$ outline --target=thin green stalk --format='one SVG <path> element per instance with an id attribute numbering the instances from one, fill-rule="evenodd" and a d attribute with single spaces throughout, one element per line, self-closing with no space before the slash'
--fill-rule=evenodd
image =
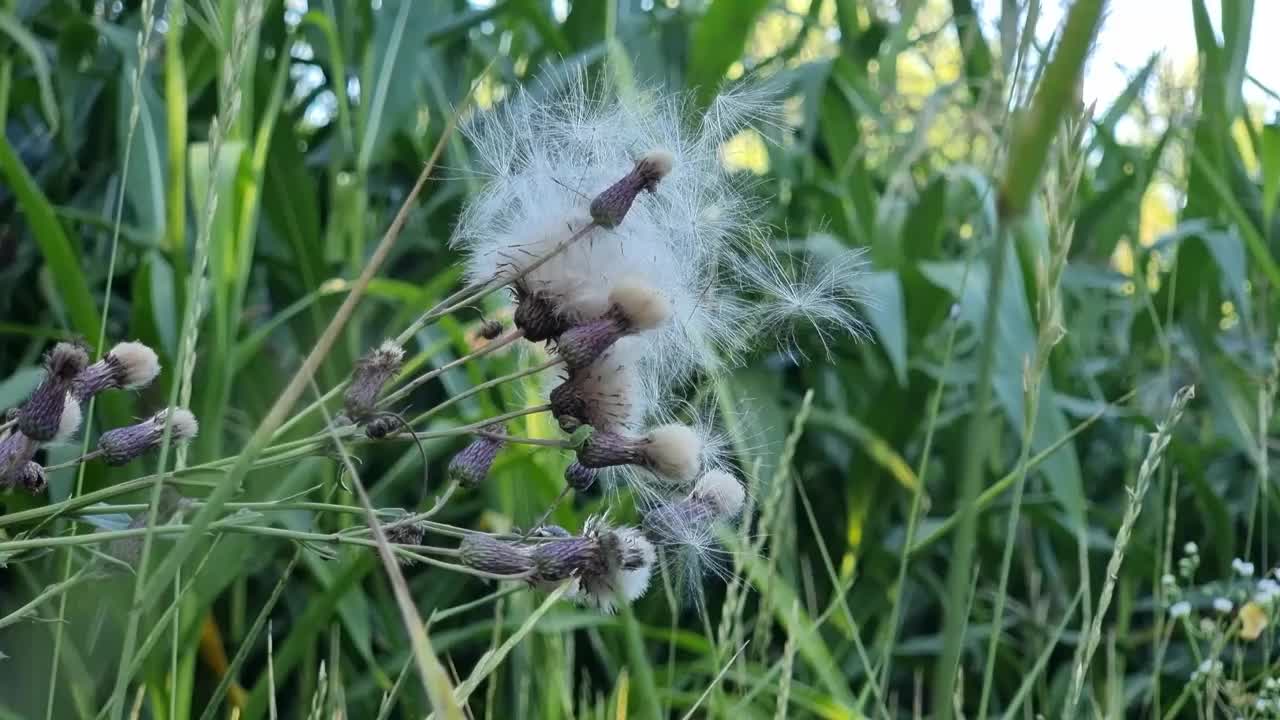
<path id="1" fill-rule="evenodd" d="M 992 392 L 992 381 L 998 317 L 1007 257 L 1013 250 L 1006 247 L 1004 235 L 1012 233 L 1009 228 L 1003 228 L 993 244 L 984 322 L 978 351 L 976 384 L 973 402 L 974 411 L 968 427 L 965 458 L 959 489 L 959 517 L 956 541 L 947 578 L 944 606 L 943 644 L 934 675 L 934 708 L 941 720 L 949 720 L 952 712 L 952 700 L 968 616 L 966 599 L 969 585 L 973 580 L 972 571 L 977 535 L 977 499 L 981 482 L 981 469 L 990 445 L 994 423 L 985 417 Z"/>

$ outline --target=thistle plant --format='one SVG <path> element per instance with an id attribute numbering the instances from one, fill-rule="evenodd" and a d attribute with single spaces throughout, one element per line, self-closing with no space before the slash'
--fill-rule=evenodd
<path id="1" fill-rule="evenodd" d="M 460 448 L 452 457 L 429 510 L 415 513 L 376 508 L 373 517 L 388 518 L 382 535 L 401 561 L 551 591 L 567 585 L 560 597 L 608 613 L 643 596 L 661 568 L 675 569 L 694 598 L 706 572 L 726 568 L 716 532 L 742 515 L 746 494 L 711 420 L 686 412 L 686 400 L 767 343 L 792 343 L 803 328 L 812 328 L 824 346 L 837 334 L 859 335 L 859 258 L 850 254 L 818 272 L 809 258 L 771 251 L 751 188 L 724 168 L 720 148 L 730 136 L 776 111 L 768 96 L 751 89 L 728 93 L 697 114 L 685 97 L 653 91 L 626 102 L 575 75 L 550 97 L 520 92 L 491 112 L 478 114 L 462 128 L 476 150 L 483 187 L 464 207 L 451 241 L 463 257 L 465 285 L 397 335 L 366 351 L 346 380 L 284 424 L 289 429 L 318 408 L 335 419 L 311 434 L 285 441 L 280 432 L 255 463 L 262 467 L 312 457 L 341 457 L 349 470 L 367 444 L 456 439 Z M 48 354 L 46 379 L 19 411 L 17 427 L 0 441 L 4 483 L 37 491 L 45 470 L 28 468 L 39 445 L 57 436 L 64 417 L 78 417 L 79 403 L 103 392 L 143 388 L 160 373 L 156 354 L 140 343 L 120 343 L 92 366 L 80 347 L 61 343 Z M 606 486 L 598 512 L 577 531 L 544 524 L 552 508 L 524 532 L 487 534 L 434 519 L 452 499 L 481 491 L 505 452 L 513 446 L 556 455 L 564 465 L 564 494 Z M 173 408 L 100 434 L 95 449 L 76 461 L 126 465 L 169 443 L 178 446 L 197 435 L 197 419 L 185 409 Z M 493 317 L 511 317 L 512 328 L 487 317 L 473 331 L 485 344 L 442 367 L 423 371 L 406 359 L 418 332 L 446 316 L 467 313 L 504 289 L 512 303 Z M 453 366 L 478 366 L 521 343 L 528 366 L 422 409 L 416 392 Z M 543 395 L 540 402 L 462 424 L 429 424 L 468 396 L 533 376 Z M 350 527 L 335 533 L 289 530 L 223 517 L 207 525 L 213 531 L 291 538 L 299 542 L 373 546 L 369 527 Z M 508 422 L 541 413 L 553 418 L 563 436 L 523 437 Z M 0 526 L 76 509 L 88 501 L 77 498 L 0 521 Z M 607 519 L 624 493 L 633 497 L 638 519 L 630 525 Z M 152 475 L 91 494 L 93 501 L 111 499 L 147 486 Z M 260 513 L 288 509 L 289 503 L 240 503 Z M 225 470 L 237 461 L 229 456 L 190 469 Z M 76 536 L 78 546 L 103 542 L 96 532 Z M 162 472 L 167 494 L 180 487 L 180 478 Z M 150 528 L 159 538 L 181 531 L 183 525 Z M 197 524 L 207 504 L 188 497 Z M 764 326 L 745 322 L 749 313 L 763 312 Z M 319 513 L 347 508 L 313 502 Z M 110 513 L 112 505 L 94 505 L 94 513 Z"/>

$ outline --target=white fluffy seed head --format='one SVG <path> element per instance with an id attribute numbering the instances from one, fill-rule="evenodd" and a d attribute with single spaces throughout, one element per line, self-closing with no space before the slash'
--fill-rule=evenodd
<path id="1" fill-rule="evenodd" d="M 404 350 L 393 339 L 385 339 L 375 352 L 377 360 L 391 367 L 397 367 L 402 363 L 404 356 Z"/>
<path id="2" fill-rule="evenodd" d="M 700 468 L 701 440 L 692 428 L 679 424 L 668 424 L 652 429 L 647 436 L 648 443 L 645 452 L 651 468 L 666 480 L 681 485 L 686 485 L 694 480 Z"/>
<path id="3" fill-rule="evenodd" d="M 137 389 L 149 385 L 159 374 L 161 368 L 156 352 L 142 342 L 132 341 L 118 343 L 111 350 L 109 354 L 116 359 L 123 371 L 123 381 L 122 388 L 127 389 Z"/>
<path id="4" fill-rule="evenodd" d="M 78 430 L 82 422 L 82 410 L 78 401 L 71 392 L 67 392 L 57 432 L 54 437 L 54 442 L 63 442 L 70 439 Z"/>
<path id="5" fill-rule="evenodd" d="M 641 278 L 634 276 L 628 276 L 618 281 L 609 293 L 609 303 L 622 314 L 633 329 L 637 331 L 650 330 L 655 328 L 667 321 L 671 314 L 670 304 L 660 292 Z"/>
<path id="6" fill-rule="evenodd" d="M 643 596 L 648 588 L 656 560 L 656 552 L 652 543 L 637 528 L 623 528 L 617 531 L 620 541 L 626 548 L 625 552 L 632 560 L 627 566 L 621 569 L 616 583 L 618 592 L 624 601 L 629 603 Z"/>
<path id="7" fill-rule="evenodd" d="M 640 159 L 638 164 L 644 164 L 648 172 L 658 179 L 665 178 L 670 172 L 674 163 L 674 156 L 670 151 L 660 148 L 655 148 L 645 153 Z"/>
<path id="8" fill-rule="evenodd" d="M 194 414 L 183 407 L 172 410 L 172 422 L 171 431 L 172 437 L 175 442 L 185 441 L 194 438 L 198 433 L 198 422 Z M 166 421 L 166 414 L 170 411 L 162 411 L 156 414 L 154 421 L 159 425 L 163 425 Z"/>
<path id="9" fill-rule="evenodd" d="M 732 518 L 737 516 L 741 511 L 745 503 L 745 491 L 739 481 L 730 473 L 720 470 L 711 470 L 703 475 L 698 481 L 694 488 L 693 495 L 711 505 L 719 516 L 723 518 Z"/>

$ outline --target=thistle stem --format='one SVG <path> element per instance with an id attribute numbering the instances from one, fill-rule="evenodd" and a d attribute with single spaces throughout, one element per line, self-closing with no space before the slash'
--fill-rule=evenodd
<path id="1" fill-rule="evenodd" d="M 493 278 L 479 285 L 466 287 L 461 289 L 440 302 L 421 316 L 396 338 L 396 343 L 402 345 L 410 338 L 433 321 L 460 308 L 482 300 L 490 294 L 524 277 L 561 253 L 573 243 L 580 239 L 599 226 L 593 221 L 577 231 L 554 247 L 551 251 L 517 273 L 508 277 L 500 273 Z"/>
<path id="2" fill-rule="evenodd" d="M 406 396 L 415 389 L 453 368 L 489 354 L 509 345 L 524 336 L 523 330 L 515 329 L 503 336 L 468 354 L 457 358 L 437 368 L 422 374 L 412 379 L 403 386 L 385 397 L 378 402 L 379 406 L 389 405 Z"/>

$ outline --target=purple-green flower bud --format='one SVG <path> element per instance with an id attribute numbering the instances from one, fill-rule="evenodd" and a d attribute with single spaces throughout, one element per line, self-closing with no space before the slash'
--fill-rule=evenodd
<path id="1" fill-rule="evenodd" d="M 451 459 L 447 472 L 449 481 L 455 481 L 464 488 L 474 488 L 479 486 L 487 477 L 498 453 L 504 444 L 501 439 L 487 436 L 477 436 L 473 441 Z M 500 433 L 500 428 L 493 431 Z"/>
<path id="2" fill-rule="evenodd" d="M 162 411 L 140 423 L 110 430 L 99 436 L 98 449 L 106 463 L 113 466 L 126 464 L 159 446 L 162 442 L 169 411 Z M 198 429 L 198 424 L 193 414 L 186 409 L 174 409 L 171 424 L 171 439 L 174 444 L 181 444 L 196 436 Z"/>
<path id="3" fill-rule="evenodd" d="M 11 487 L 21 483 L 20 474 L 24 472 L 26 464 L 31 461 L 39 447 L 39 443 L 33 440 L 20 431 L 15 430 L 0 436 L 0 487 Z"/>
<path id="4" fill-rule="evenodd" d="M 662 150 L 654 150 L 643 156 L 635 165 L 632 171 L 594 198 L 590 205 L 590 213 L 595 224 L 607 228 L 614 228 L 623 221 L 639 193 L 643 191 L 654 192 L 659 181 L 670 172 L 673 162 L 672 154 Z"/>
<path id="5" fill-rule="evenodd" d="M 376 411 L 376 404 L 385 384 L 393 378 L 400 369 L 404 358 L 404 350 L 389 339 L 357 362 L 351 380 L 344 397 L 344 405 L 348 416 L 361 422 Z"/>
<path id="6" fill-rule="evenodd" d="M 75 343 L 63 342 L 56 345 L 45 357 L 45 378 L 20 409 L 18 417 L 18 427 L 27 436 L 39 442 L 46 442 L 54 439 L 62 426 L 62 418 L 68 395 L 72 388 L 74 379 L 83 371 L 88 363 L 88 354 L 82 346 Z"/>
<path id="7" fill-rule="evenodd" d="M 564 475 L 567 484 L 577 492 L 583 492 L 594 486 L 598 472 L 596 469 L 587 467 L 576 461 L 569 464 L 566 469 Z"/>

